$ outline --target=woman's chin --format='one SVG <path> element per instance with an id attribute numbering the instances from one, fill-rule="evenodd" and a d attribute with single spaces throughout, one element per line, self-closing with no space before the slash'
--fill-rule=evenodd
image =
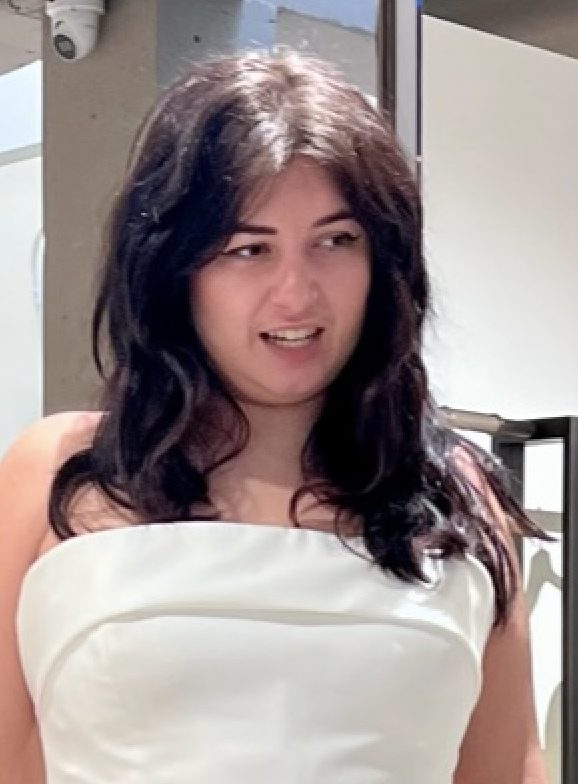
<path id="1" fill-rule="evenodd" d="M 236 396 L 240 403 L 252 406 L 257 406 L 265 408 L 302 408 L 316 407 L 322 405 L 325 392 L 325 387 L 315 387 L 295 389 L 296 388 L 278 388 L 265 389 L 249 394 L 242 394 Z"/>

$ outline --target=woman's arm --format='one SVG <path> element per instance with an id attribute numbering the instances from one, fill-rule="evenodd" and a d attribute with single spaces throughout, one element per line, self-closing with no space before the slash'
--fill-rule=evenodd
<path id="1" fill-rule="evenodd" d="M 0 462 L 0 784 L 45 784 L 44 767 L 34 711 L 24 679 L 18 651 L 16 633 L 16 613 L 23 578 L 30 565 L 36 560 L 43 543 L 50 535 L 47 513 L 49 493 L 56 468 L 68 455 L 82 444 L 81 434 L 86 435 L 91 416 L 73 413 L 56 415 L 40 421 L 29 428 L 11 447 Z"/>
<path id="2" fill-rule="evenodd" d="M 483 666 L 483 685 L 479 701 L 474 711 L 462 745 L 459 764 L 454 779 L 454 784 L 548 784 L 537 734 L 532 686 L 526 611 L 519 597 L 507 625 L 492 632 L 485 651 Z"/>
<path id="3" fill-rule="evenodd" d="M 24 574 L 37 555 L 43 536 L 47 533 L 46 494 L 49 482 L 45 449 L 45 423 L 38 423 L 17 440 L 4 457 L 0 466 L 0 784 L 42 784 L 44 777 L 36 724 L 33 709 L 25 684 L 18 653 L 15 627 L 18 598 Z"/>

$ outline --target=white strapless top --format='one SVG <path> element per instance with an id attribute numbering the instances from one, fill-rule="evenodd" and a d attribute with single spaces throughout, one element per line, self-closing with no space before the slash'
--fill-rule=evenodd
<path id="1" fill-rule="evenodd" d="M 39 559 L 27 573 L 20 598 L 18 633 L 24 671 L 37 713 L 45 755 L 48 784 L 451 784 L 461 741 L 480 689 L 482 652 L 493 620 L 494 596 L 489 575 L 474 559 L 427 563 L 431 585 L 406 585 L 348 550 L 334 535 L 307 530 L 212 522 L 139 526 L 85 535 L 65 542 Z M 364 553 L 360 538 L 350 545 Z"/>

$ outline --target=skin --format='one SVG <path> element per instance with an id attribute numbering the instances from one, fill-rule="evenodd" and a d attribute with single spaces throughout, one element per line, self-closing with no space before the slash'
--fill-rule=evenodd
<path id="1" fill-rule="evenodd" d="M 362 226 L 351 217 L 348 205 L 323 170 L 315 164 L 296 158 L 273 182 L 256 204 L 250 205 L 222 254 L 193 276 L 191 288 L 192 317 L 198 333 L 218 371 L 238 400 L 249 406 L 287 407 L 298 406 L 314 410 L 322 399 L 323 392 L 342 368 L 357 342 L 361 328 L 370 281 L 367 241 Z M 262 334 L 285 328 L 321 329 L 324 333 L 305 349 L 277 348 L 262 338 Z"/>
<path id="2" fill-rule="evenodd" d="M 352 218 L 347 204 L 333 183 L 318 165 L 298 158 L 279 175 L 256 203 L 250 204 L 222 254 L 191 278 L 191 307 L 193 323 L 218 372 L 243 409 L 250 423 L 251 439 L 243 453 L 211 477 L 211 495 L 224 518 L 279 524 L 289 524 L 288 507 L 295 488 L 301 484 L 300 457 L 302 446 L 323 401 L 323 393 L 347 361 L 356 344 L 361 330 L 370 283 L 370 265 L 367 239 L 361 225 Z M 262 336 L 286 328 L 323 331 L 304 348 L 277 346 Z M 332 512 L 315 507 L 303 511 L 306 524 L 324 528 L 331 526 Z"/>
<path id="3" fill-rule="evenodd" d="M 347 208 L 337 191 L 321 170 L 297 160 L 272 185 L 265 200 L 249 206 L 242 222 L 261 227 L 260 231 L 241 229 L 229 243 L 224 253 L 191 281 L 191 307 L 195 325 L 215 365 L 245 411 L 252 431 L 248 447 L 214 477 L 210 492 L 226 519 L 288 525 L 288 501 L 300 482 L 299 457 L 303 442 L 323 400 L 323 391 L 347 361 L 359 334 L 370 280 L 366 240 L 357 223 L 343 216 L 328 223 L 326 219 Z M 44 773 L 36 723 L 20 666 L 14 624 L 20 587 L 27 569 L 41 554 L 58 545 L 47 523 L 47 504 L 53 473 L 67 457 L 91 442 L 98 415 L 70 413 L 46 418 L 29 428 L 14 444 L 0 463 L 0 738 L 0 784 L 44 784 Z M 506 627 L 492 631 L 484 654 L 482 691 L 465 736 L 453 784 L 546 784 L 535 726 L 526 613 L 520 592 Z M 131 521 L 90 492 L 82 495 L 75 507 L 75 528 L 81 533 L 112 525 L 128 525 Z M 300 326 L 324 330 L 311 346 L 302 349 L 270 347 L 260 333 Z M 475 483 L 492 511 L 496 528 L 511 547 L 505 516 L 472 465 L 464 458 L 462 472 Z M 305 524 L 321 528 L 330 527 L 332 510 L 313 509 L 305 514 Z M 340 239 L 349 235 L 358 238 L 353 241 Z"/>

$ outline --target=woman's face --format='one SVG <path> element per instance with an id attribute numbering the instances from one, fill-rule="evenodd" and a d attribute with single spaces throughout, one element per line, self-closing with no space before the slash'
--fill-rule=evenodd
<path id="1" fill-rule="evenodd" d="M 363 322 L 370 281 L 369 249 L 366 235 L 359 223 L 352 217 L 347 204 L 330 178 L 317 163 L 295 158 L 273 181 L 265 196 L 248 208 L 224 252 L 192 276 L 191 287 L 192 315 L 196 330 L 214 366 L 233 395 L 241 402 L 271 406 L 292 406 L 319 398 L 344 366 L 356 345 Z"/>

